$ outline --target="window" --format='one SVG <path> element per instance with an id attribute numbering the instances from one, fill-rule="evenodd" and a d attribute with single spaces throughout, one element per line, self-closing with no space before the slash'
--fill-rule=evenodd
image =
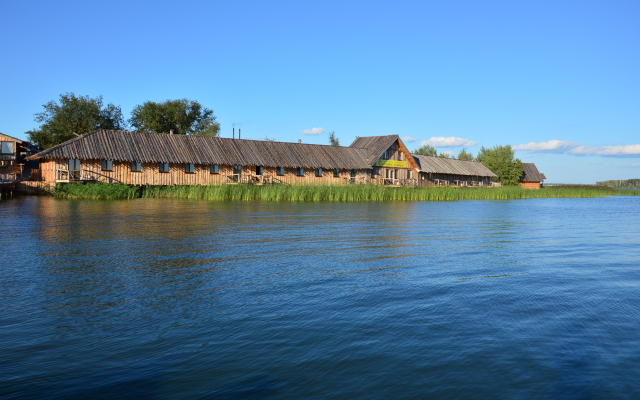
<path id="1" fill-rule="evenodd" d="M 296 169 L 296 175 L 299 176 L 304 176 L 304 168 L 300 167 L 299 167 L 297 168 Z"/>
<path id="2" fill-rule="evenodd" d="M 168 173 L 169 171 L 169 163 L 161 163 L 163 162 L 159 163 L 159 172 L 164 173 Z"/>
<path id="3" fill-rule="evenodd" d="M 213 174 L 219 174 L 219 164 L 211 164 L 210 167 L 210 173 Z"/>
<path id="4" fill-rule="evenodd" d="M 323 176 L 323 172 L 322 168 L 316 168 L 315 171 L 315 176 L 317 177 L 321 177 Z"/>
<path id="5" fill-rule="evenodd" d="M 195 165 L 192 163 L 185 163 L 185 173 L 195 173 Z"/>
<path id="6" fill-rule="evenodd" d="M 377 167 L 373 167 L 371 173 L 371 178 L 373 179 L 377 178 L 376 177 L 379 173 L 379 168 Z"/>
<path id="7" fill-rule="evenodd" d="M 409 171 L 411 170 L 407 171 L 407 179 L 411 179 L 411 171 Z"/>
<path id="8" fill-rule="evenodd" d="M 104 171 L 112 171 L 113 169 L 113 161 L 111 160 L 102 160 L 101 163 L 101 170 Z"/>
<path id="9" fill-rule="evenodd" d="M 264 167 L 262 166 L 256 166 L 256 174 L 257 176 L 261 176 L 264 175 Z"/>
<path id="10" fill-rule="evenodd" d="M 69 159 L 69 171 L 80 171 L 81 167 L 80 166 L 80 160 L 78 159 Z"/>
<path id="11" fill-rule="evenodd" d="M 351 171 L 351 177 L 354 178 L 356 177 L 356 171 L 357 170 L 353 169 Z"/>
<path id="12" fill-rule="evenodd" d="M 381 159 L 385 160 L 389 159 L 388 154 L 389 150 L 385 150 L 382 156 L 381 155 Z"/>
<path id="13" fill-rule="evenodd" d="M 141 172 L 142 170 L 142 164 L 141 162 L 137 162 L 133 161 L 135 162 L 131 162 L 131 171 L 134 172 Z"/>
<path id="14" fill-rule="evenodd" d="M 339 178 L 340 176 L 340 169 L 337 168 L 333 170 L 333 175 L 335 178 Z"/>
<path id="15" fill-rule="evenodd" d="M 241 175 L 242 173 L 242 166 L 240 165 L 234 165 L 233 168 L 233 174 L 236 175 Z"/>
<path id="16" fill-rule="evenodd" d="M 403 159 L 404 161 L 404 153 L 403 153 L 399 151 L 398 154 L 398 160 L 402 161 Z"/>
<path id="17" fill-rule="evenodd" d="M 8 142 L 4 141 L 6 142 L 1 142 L 0 150 L 0 154 L 15 154 L 15 143 L 13 142 Z"/>
<path id="18" fill-rule="evenodd" d="M 276 174 L 279 176 L 284 176 L 285 174 L 284 167 L 276 167 Z"/>

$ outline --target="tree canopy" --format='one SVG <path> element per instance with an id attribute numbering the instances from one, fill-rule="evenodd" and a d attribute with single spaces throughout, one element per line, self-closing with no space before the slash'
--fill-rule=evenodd
<path id="1" fill-rule="evenodd" d="M 464 148 L 458 153 L 457 158 L 459 160 L 470 161 L 474 161 L 474 158 L 472 154 L 467 152 Z"/>
<path id="2" fill-rule="evenodd" d="M 60 95 L 59 102 L 53 100 L 43 105 L 45 111 L 35 114 L 35 121 L 41 124 L 38 128 L 26 132 L 30 142 L 36 145 L 40 150 L 44 150 L 71 139 L 77 134 L 84 134 L 99 129 L 126 129 L 126 124 L 119 106 L 111 104 L 104 105 L 102 95 L 92 99 L 88 96 L 76 96 L 73 92 Z"/>
<path id="3" fill-rule="evenodd" d="M 338 138 L 335 135 L 335 131 L 333 131 L 329 133 L 329 141 L 331 146 L 340 146 L 340 142 Z"/>
<path id="4" fill-rule="evenodd" d="M 143 131 L 161 133 L 169 133 L 172 129 L 175 134 L 210 136 L 219 136 L 220 125 L 217 121 L 213 111 L 203 106 L 197 101 L 185 99 L 170 100 L 160 103 L 149 101 L 135 107 L 132 112 L 130 122 L 132 126 L 139 131 Z"/>
<path id="5" fill-rule="evenodd" d="M 432 146 L 428 145 L 425 145 L 421 147 L 415 150 L 414 149 L 414 154 L 428 156 L 438 156 L 437 150 Z"/>
<path id="6" fill-rule="evenodd" d="M 510 145 L 502 146 L 498 145 L 489 149 L 483 146 L 476 157 L 476 161 L 480 162 L 497 175 L 494 180 L 505 185 L 518 185 L 523 172 L 522 160 L 515 158 L 515 153 Z"/>

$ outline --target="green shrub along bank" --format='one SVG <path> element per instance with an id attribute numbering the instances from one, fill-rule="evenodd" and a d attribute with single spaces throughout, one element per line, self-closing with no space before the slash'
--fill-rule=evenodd
<path id="1" fill-rule="evenodd" d="M 612 195 L 640 195 L 639 191 L 616 190 L 608 187 L 588 186 L 558 186 L 543 188 L 539 190 L 523 189 L 519 187 L 474 188 L 468 187 L 383 187 L 371 185 L 330 186 L 322 185 L 304 185 L 296 186 L 274 185 L 263 186 L 245 185 L 179 186 L 149 186 L 142 187 L 117 184 L 90 183 L 86 184 L 58 184 L 54 196 L 61 198 L 108 199 L 163 198 L 198 199 L 217 201 L 331 201 L 345 202 L 366 201 L 434 201 L 475 200 L 489 199 L 498 200 L 538 198 L 559 198 L 604 197 Z"/>

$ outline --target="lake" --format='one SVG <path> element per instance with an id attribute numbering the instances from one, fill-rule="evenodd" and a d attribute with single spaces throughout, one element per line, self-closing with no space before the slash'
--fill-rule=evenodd
<path id="1" fill-rule="evenodd" d="M 227 203 L 162 199 L 119 201 L 76 201 L 39 197 L 18 197 L 0 202 L 2 245 L 0 299 L 0 397 L 8 399 L 144 398 L 149 399 L 396 399 L 485 399 L 631 399 L 640 397 L 640 197 L 616 196 L 597 199 L 539 199 L 500 201 L 357 203 Z"/>

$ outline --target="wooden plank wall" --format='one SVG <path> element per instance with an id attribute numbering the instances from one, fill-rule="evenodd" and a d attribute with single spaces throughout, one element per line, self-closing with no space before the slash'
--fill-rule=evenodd
<path id="1" fill-rule="evenodd" d="M 528 189 L 540 189 L 541 187 L 541 182 L 535 181 L 528 181 L 526 182 L 520 182 L 520 186 L 523 188 Z"/>
<path id="2" fill-rule="evenodd" d="M 160 173 L 158 163 L 142 163 L 142 172 L 131 172 L 130 162 L 121 162 L 113 161 L 113 171 L 101 171 L 101 160 L 81 160 L 81 169 L 93 171 L 127 184 L 140 185 L 209 185 L 228 183 L 227 175 L 233 174 L 233 166 L 225 165 L 219 165 L 219 174 L 210 174 L 210 165 L 195 165 L 194 173 L 186 173 L 184 163 L 170 163 L 168 173 Z M 275 181 L 290 184 L 346 184 L 352 170 L 341 170 L 340 177 L 333 177 L 333 170 L 323 170 L 323 177 L 315 177 L 315 169 L 305 169 L 305 176 L 296 176 L 296 168 L 285 168 L 285 176 L 277 176 L 275 167 L 264 167 L 264 175 L 272 175 Z M 57 159 L 55 160 L 42 160 L 40 165 L 42 180 L 55 185 L 55 169 L 68 169 L 68 160 Z M 356 175 L 356 182 L 367 182 L 370 175 L 369 170 L 357 170 Z M 243 166 L 243 175 L 256 174 L 255 166 Z"/>

